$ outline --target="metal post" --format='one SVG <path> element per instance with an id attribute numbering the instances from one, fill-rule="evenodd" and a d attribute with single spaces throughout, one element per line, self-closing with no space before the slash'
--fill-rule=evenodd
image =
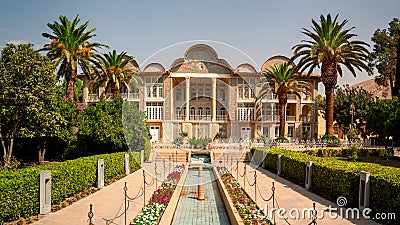
<path id="1" fill-rule="evenodd" d="M 90 209 L 88 215 L 89 221 L 89 225 L 93 225 L 92 220 L 92 219 L 94 215 L 92 209 L 92 204 L 90 204 Z"/>
<path id="2" fill-rule="evenodd" d="M 232 160 L 233 160 L 231 156 L 230 165 L 230 169 L 232 172 Z"/>
<path id="3" fill-rule="evenodd" d="M 272 194 L 273 208 L 275 209 L 275 191 L 274 182 L 272 182 Z M 276 210 L 274 210 L 273 214 L 272 217 L 273 215 L 274 224 L 276 224 L 276 217 L 275 213 L 276 215 Z"/>
<path id="4" fill-rule="evenodd" d="M 144 204 L 143 209 L 145 207 L 146 203 L 146 198 L 145 200 L 146 195 L 146 191 L 145 193 L 146 188 L 145 173 L 144 168 L 143 170 L 143 202 Z"/>
<path id="5" fill-rule="evenodd" d="M 126 225 L 127 217 L 127 182 L 125 182 L 125 185 L 123 191 L 124 189 L 124 205 L 125 203 L 124 210 L 124 224 Z"/>
<path id="6" fill-rule="evenodd" d="M 165 168 L 166 170 L 165 163 L 165 159 L 163 159 L 163 181 L 165 178 Z"/>
<path id="7" fill-rule="evenodd" d="M 255 193 L 255 202 L 257 205 L 257 176 L 256 171 L 258 170 L 255 170 L 254 175 L 254 179 Z"/>
<path id="8" fill-rule="evenodd" d="M 246 177 L 246 163 L 244 163 L 244 177 L 243 175 L 244 181 L 244 185 L 243 183 L 244 187 L 243 185 L 244 192 L 245 190 L 245 185 L 246 187 L 245 183 L 246 185 L 246 179 L 245 181 Z"/>
<path id="9" fill-rule="evenodd" d="M 174 153 L 176 153 L 175 156 L 175 162 L 178 163 L 177 158 L 177 151 Z"/>
<path id="10" fill-rule="evenodd" d="M 235 161 L 237 161 L 236 164 L 236 168 L 237 174 L 236 178 L 239 182 L 239 172 L 238 163 L 238 159 Z"/>
<path id="11" fill-rule="evenodd" d="M 155 188 L 156 190 L 158 186 L 157 185 L 157 174 L 158 176 L 157 171 L 157 164 L 155 161 L 155 184 L 156 184 Z"/>

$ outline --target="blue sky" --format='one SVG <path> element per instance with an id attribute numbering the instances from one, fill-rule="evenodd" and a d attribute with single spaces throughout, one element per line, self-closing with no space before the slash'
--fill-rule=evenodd
<path id="1" fill-rule="evenodd" d="M 275 55 L 284 55 L 290 57 L 292 53 L 291 47 L 306 38 L 301 32 L 301 28 L 311 28 L 311 18 L 318 19 L 320 15 L 330 13 L 334 15 L 338 14 L 341 21 L 345 18 L 349 20 L 348 27 L 355 27 L 353 32 L 359 35 L 357 38 L 371 44 L 370 38 L 375 30 L 379 28 L 387 28 L 390 21 L 395 17 L 400 17 L 400 0 L 394 0 L 379 1 L 373 0 L 313 0 L 291 1 L 287 0 L 273 1 L 268 0 L 258 1 L 218 1 L 214 0 L 192 1 L 145 1 L 123 0 L 108 1 L 102 0 L 93 1 L 71 0 L 66 1 L 50 0 L 42 0 L 30 1 L 20 0 L 6 1 L 2 0 L 0 11 L 0 48 L 4 47 L 7 42 L 21 43 L 33 43 L 37 49 L 49 41 L 41 36 L 41 32 L 50 32 L 47 24 L 58 20 L 59 15 L 65 15 L 72 19 L 78 14 L 82 22 L 90 21 L 89 28 L 96 27 L 96 36 L 93 41 L 108 44 L 111 50 L 125 51 L 134 56 L 140 64 L 146 65 L 151 62 L 161 62 L 167 69 L 174 59 L 183 56 L 185 50 L 191 45 L 200 42 L 191 42 L 184 44 L 176 44 L 182 42 L 194 40 L 211 40 L 216 42 L 202 42 L 212 46 L 216 49 L 220 57 L 226 59 L 233 68 L 241 63 L 248 62 L 258 67 L 269 58 Z M 371 78 L 364 72 L 358 74 L 357 79 L 348 73 L 339 79 L 339 84 L 354 84 Z M 174 44 L 176 45 L 149 59 L 150 56 L 161 49 Z M 250 58 L 231 48 L 226 45 L 231 45 L 250 56 Z"/>

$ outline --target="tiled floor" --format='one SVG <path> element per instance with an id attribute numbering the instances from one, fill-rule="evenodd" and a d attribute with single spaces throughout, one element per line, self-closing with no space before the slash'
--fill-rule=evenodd
<path id="1" fill-rule="evenodd" d="M 219 194 L 217 184 L 216 184 L 212 170 L 207 169 L 203 169 L 203 176 L 205 200 L 197 200 L 198 195 L 197 192 L 199 180 L 197 168 L 190 168 L 185 184 L 185 186 L 182 191 L 181 195 L 172 223 L 174 225 L 185 225 L 194 224 L 198 225 L 213 224 L 230 224 L 229 219 L 225 211 L 223 202 Z"/>

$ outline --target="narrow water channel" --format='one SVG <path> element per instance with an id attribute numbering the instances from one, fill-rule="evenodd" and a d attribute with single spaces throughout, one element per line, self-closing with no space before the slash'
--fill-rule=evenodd
<path id="1" fill-rule="evenodd" d="M 224 204 L 220 196 L 214 174 L 212 170 L 208 168 L 203 168 L 203 175 L 202 179 L 204 183 L 204 190 L 205 200 L 198 200 L 198 186 L 199 180 L 197 168 L 189 168 L 188 175 L 177 206 L 172 223 L 174 225 L 187 225 L 192 224 L 201 225 L 218 224 L 229 225 L 230 223 L 224 207 Z"/>

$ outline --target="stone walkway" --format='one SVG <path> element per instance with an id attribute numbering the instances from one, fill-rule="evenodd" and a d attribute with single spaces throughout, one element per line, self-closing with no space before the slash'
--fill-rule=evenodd
<path id="1" fill-rule="evenodd" d="M 301 217 L 302 210 L 307 208 L 308 209 L 312 208 L 314 201 L 316 204 L 316 209 L 318 213 L 318 217 L 321 213 L 323 208 L 330 206 L 333 208 L 338 208 L 337 204 L 322 198 L 315 194 L 308 191 L 304 188 L 290 182 L 262 168 L 258 167 L 257 170 L 257 183 L 261 184 L 257 190 L 257 205 L 261 208 L 267 208 L 265 202 L 259 194 L 261 190 L 261 196 L 265 199 L 269 198 L 271 195 L 272 182 L 275 182 L 276 201 L 280 207 L 285 209 L 288 211 L 292 209 L 298 209 Z M 334 225 L 338 224 L 345 225 L 357 224 L 368 225 L 376 225 L 379 224 L 373 221 L 364 219 L 354 220 L 348 220 L 343 218 L 336 214 L 337 218 L 336 219 L 330 218 L 328 213 L 325 213 L 325 217 L 316 221 L 318 225 Z M 254 184 L 254 172 L 247 172 L 255 170 L 247 166 L 246 175 L 247 178 L 245 188 L 247 193 L 254 199 L 255 187 L 248 184 Z M 287 222 L 283 219 L 276 216 L 276 221 L 278 225 L 282 224 L 301 225 L 307 225 L 313 220 L 306 218 L 292 219 L 288 218 Z M 244 176 L 244 163 L 239 163 L 239 182 L 243 188 Z M 237 171 L 232 170 L 232 174 L 236 179 L 237 175 Z M 268 205 L 269 211 L 272 207 L 272 202 L 269 200 Z M 362 211 L 359 216 L 362 217 Z M 288 213 L 284 214 L 289 217 Z M 276 204 L 274 208 L 278 208 Z"/>
<path id="2" fill-rule="evenodd" d="M 230 224 L 228 217 L 224 209 L 224 205 L 220 196 L 218 189 L 213 171 L 209 169 L 203 169 L 203 177 L 202 182 L 204 182 L 204 192 L 205 200 L 198 200 L 198 188 L 197 184 L 199 183 L 198 170 L 195 168 L 190 169 L 180 197 L 176 211 L 173 220 L 172 225 L 187 225 L 191 224 L 202 225 L 215 225 L 219 224 L 221 225 Z"/>
<path id="3" fill-rule="evenodd" d="M 106 224 L 106 220 L 110 220 L 119 215 L 124 211 L 124 194 L 123 190 L 126 181 L 128 189 L 127 192 L 128 196 L 133 197 L 140 193 L 143 181 L 143 170 L 141 169 L 135 172 L 112 184 L 107 186 L 99 191 L 82 199 L 63 209 L 45 216 L 33 224 L 36 225 L 66 225 L 64 224 L 81 225 L 88 224 L 88 219 L 89 205 L 93 204 L 93 212 L 94 216 L 92 222 L 97 225 Z M 143 196 L 142 196 L 134 200 L 129 203 L 129 207 L 127 211 L 127 225 L 142 209 L 144 201 Z M 155 189 L 155 182 L 150 186 L 146 187 L 146 201 L 149 200 Z M 108 224 L 121 225 L 125 225 L 125 217 L 123 215 Z M 152 179 L 150 175 L 146 175 L 146 179 L 148 183 L 151 183 Z M 160 185 L 161 181 L 157 183 Z"/>

